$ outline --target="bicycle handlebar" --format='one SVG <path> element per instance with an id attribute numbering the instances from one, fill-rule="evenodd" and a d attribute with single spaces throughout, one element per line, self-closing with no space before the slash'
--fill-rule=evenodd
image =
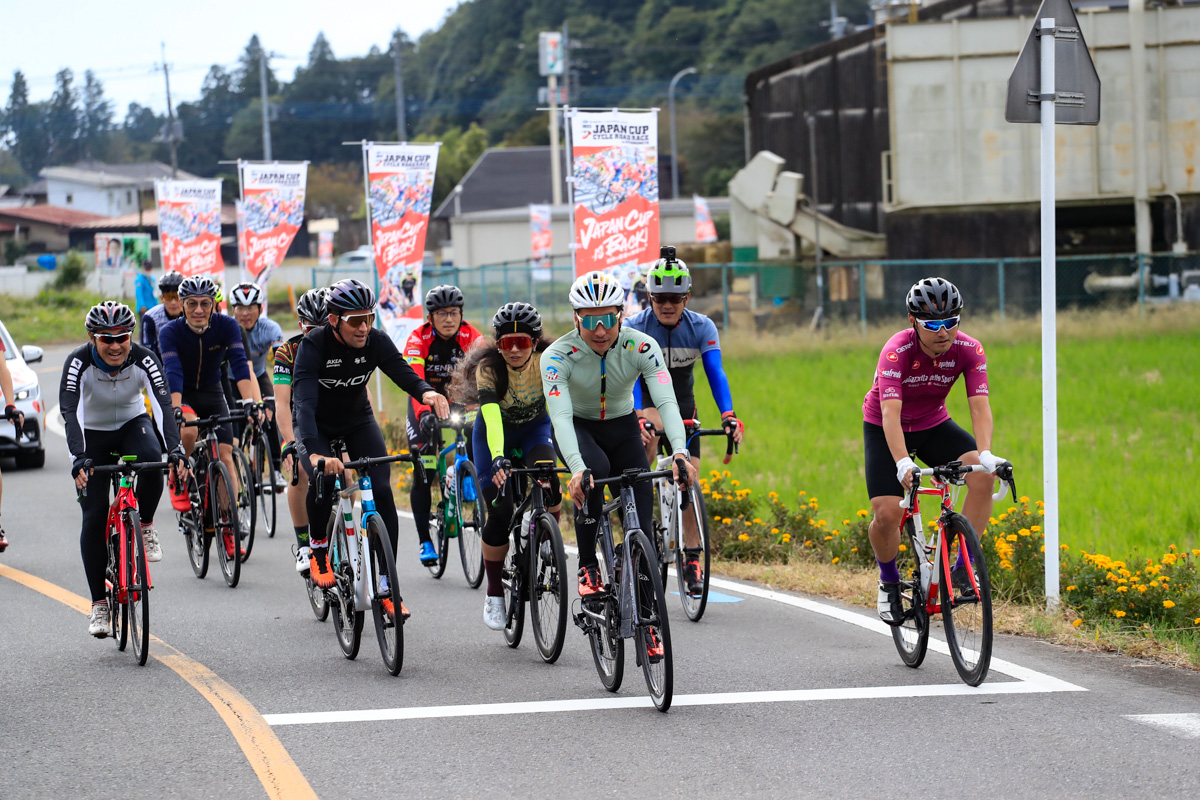
<path id="1" fill-rule="evenodd" d="M 510 476 L 524 474 L 539 474 L 547 477 L 558 474 L 571 474 L 569 469 L 555 465 L 547 465 L 539 467 L 523 468 L 512 468 L 510 460 L 504 459 L 507 466 L 501 467 Z M 492 507 L 496 507 L 500 499 L 505 496 L 508 484 L 507 478 L 501 485 L 496 499 L 491 502 Z"/>
<path id="2" fill-rule="evenodd" d="M 724 436 L 728 439 L 726 453 L 723 459 L 724 464 L 730 463 L 732 455 L 738 453 L 739 447 L 733 436 L 733 428 L 705 429 L 693 427 L 687 423 L 694 421 L 685 421 L 685 431 L 689 440 L 696 436 Z M 653 435 L 661 437 L 666 435 L 664 431 L 653 427 L 652 423 L 643 419 L 643 424 Z"/>
<path id="3" fill-rule="evenodd" d="M 122 462 L 118 464 L 110 465 L 93 466 L 90 459 L 84 463 L 83 469 L 90 473 L 101 474 L 119 473 L 124 475 L 150 469 L 166 470 L 171 468 L 171 464 L 167 462 Z M 79 494 L 85 497 L 87 496 L 87 486 L 85 485 Z"/>
<path id="4" fill-rule="evenodd" d="M 361 471 L 375 465 L 405 461 L 413 463 L 414 467 L 415 479 L 424 482 L 424 467 L 418 454 L 410 453 L 379 457 L 367 457 L 351 461 L 342 462 L 343 469 Z M 326 457 L 320 457 L 314 470 L 314 480 L 316 484 L 316 498 L 318 502 L 323 501 L 324 497 L 324 481 L 320 478 L 324 477 Z"/>
<path id="5" fill-rule="evenodd" d="M 933 477 L 938 480 L 953 482 L 958 478 L 971 473 L 982 473 L 993 474 L 981 464 L 963 465 L 959 462 L 952 462 L 944 466 L 922 469 L 917 468 L 912 471 L 916 478 L 909 493 L 899 503 L 900 507 L 906 509 L 911 508 L 919 488 L 919 477 Z M 997 502 L 1003 499 L 1010 488 L 1013 496 L 1017 496 L 1013 474 L 1013 465 L 1007 460 L 998 465 L 994 474 L 1001 480 L 1000 490 L 992 495 L 993 501 Z"/>
<path id="6" fill-rule="evenodd" d="M 248 417 L 245 412 L 240 410 L 231 412 L 228 416 L 215 416 L 203 419 L 190 420 L 186 420 L 182 423 L 182 427 L 210 428 L 223 423 L 246 421 Z"/>

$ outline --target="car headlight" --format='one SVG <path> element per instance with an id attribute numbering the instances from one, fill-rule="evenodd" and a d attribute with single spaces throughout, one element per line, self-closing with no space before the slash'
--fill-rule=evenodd
<path id="1" fill-rule="evenodd" d="M 30 398 L 33 392 L 33 389 L 26 389 L 19 391 L 15 392 L 15 401 L 22 401 Z"/>

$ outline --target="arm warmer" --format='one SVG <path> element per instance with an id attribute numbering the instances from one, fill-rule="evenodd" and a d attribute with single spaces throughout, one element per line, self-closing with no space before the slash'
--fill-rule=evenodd
<path id="1" fill-rule="evenodd" d="M 732 400 L 728 380 L 723 368 L 721 352 L 718 348 L 703 353 L 701 357 L 707 379 L 718 409 L 723 414 L 732 410 Z"/>

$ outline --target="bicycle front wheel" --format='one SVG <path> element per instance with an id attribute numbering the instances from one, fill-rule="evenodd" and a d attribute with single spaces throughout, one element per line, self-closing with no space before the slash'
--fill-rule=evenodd
<path id="1" fill-rule="evenodd" d="M 128 633 L 127 628 L 128 608 L 122 600 L 121 583 L 123 577 L 121 564 L 123 553 L 120 543 L 121 531 L 115 527 L 108 530 L 108 562 L 106 570 L 106 591 L 109 613 L 109 621 L 112 635 L 120 652 L 126 649 Z"/>
<path id="2" fill-rule="evenodd" d="M 527 556 L 524 548 L 519 547 L 522 540 L 518 539 L 525 534 L 521 531 L 510 546 L 502 570 L 502 582 L 506 604 L 507 621 L 504 631 L 505 640 L 510 648 L 516 648 L 522 639 L 525 614 L 525 600 L 528 596 L 527 576 L 525 573 Z"/>
<path id="3" fill-rule="evenodd" d="M 220 462 L 210 464 L 209 479 L 209 495 L 208 499 L 215 535 L 218 560 L 224 579 L 230 588 L 236 587 L 240 579 L 241 557 L 241 535 L 237 510 L 236 498 L 229 473 L 225 465 Z"/>
<path id="4" fill-rule="evenodd" d="M 647 687 L 656 708 L 663 713 L 670 708 L 673 694 L 673 663 L 670 634 L 664 593 L 653 546 L 644 533 L 636 531 L 628 545 L 633 563 L 633 575 L 637 625 L 635 639 L 637 659 L 642 667 Z"/>
<path id="5" fill-rule="evenodd" d="M 464 573 L 469 586 L 473 589 L 480 587 L 484 574 L 482 544 L 482 532 L 486 517 L 483 496 L 474 464 L 464 460 L 456 471 L 457 489 L 457 509 L 459 520 L 458 544 Z"/>
<path id="6" fill-rule="evenodd" d="M 258 523 L 255 496 L 258 489 L 254 472 L 252 471 L 250 458 L 243 448 L 233 448 L 233 459 L 237 475 L 238 492 L 236 505 L 241 546 L 240 560 L 243 562 L 247 560 L 253 547 L 255 530 Z"/>
<path id="7" fill-rule="evenodd" d="M 255 493 L 258 503 L 258 516 L 264 524 L 264 531 L 270 539 L 275 536 L 277 519 L 276 510 L 276 490 L 278 474 L 271 456 L 268 437 L 261 431 L 255 441 L 254 456 Z"/>
<path id="8" fill-rule="evenodd" d="M 710 573 L 710 557 L 709 536 L 706 511 L 703 496 L 695 484 L 690 487 L 690 501 L 688 509 L 680 512 L 684 523 L 678 533 L 680 546 L 676 552 L 676 568 L 678 586 L 684 613 L 692 621 L 699 621 L 705 612 L 709 593 Z M 698 593 L 690 592 L 687 579 L 688 563 L 693 559 L 699 572 L 700 584 Z M 686 547 L 686 525 L 694 524 L 698 532 L 698 547 Z"/>
<path id="9" fill-rule="evenodd" d="M 542 513 L 538 519 L 531 554 L 529 601 L 534 635 L 540 655 L 546 663 L 554 663 L 561 653 L 565 636 L 568 608 L 565 550 L 557 524 L 549 513 Z"/>
<path id="10" fill-rule="evenodd" d="M 398 675 L 403 665 L 403 635 L 402 600 L 399 593 L 397 570 L 389 539 L 378 514 L 370 514 L 365 529 L 368 547 L 370 568 L 367 572 L 368 588 L 372 602 L 372 614 L 382 657 L 386 668 L 392 676 Z"/>
<path id="11" fill-rule="evenodd" d="M 915 539 L 914 523 L 911 517 L 905 525 L 902 541 L 907 541 L 912 553 L 911 557 L 898 561 L 899 568 L 908 570 L 908 576 L 901 575 L 900 590 L 905 619 L 901 625 L 891 627 L 891 633 L 898 652 L 903 662 L 909 667 L 918 668 L 926 656 L 929 633 L 929 618 L 926 606 L 926 598 L 922 588 L 921 564 L 925 559 L 924 552 Z"/>
<path id="12" fill-rule="evenodd" d="M 339 523 L 340 512 L 336 505 L 330 518 L 327 539 L 330 543 L 328 551 L 329 565 L 336 582 L 330 604 L 335 632 L 340 649 L 345 657 L 352 660 L 356 658 L 360 647 L 364 613 L 356 609 L 354 591 L 354 577 L 349 558 L 348 542 L 344 525 Z"/>
<path id="13" fill-rule="evenodd" d="M 133 653 L 139 665 L 144 666 L 148 656 L 149 634 L 149 608 L 148 597 L 150 588 L 149 575 L 145 558 L 144 543 L 137 513 L 131 509 L 127 509 L 123 514 L 126 537 L 126 550 L 124 583 L 128 608 L 128 625 L 129 637 L 133 646 Z"/>
<path id="14" fill-rule="evenodd" d="M 436 562 L 426 567 L 433 578 L 440 579 L 445 571 L 448 552 L 448 537 L 445 529 L 446 521 L 446 514 L 445 497 L 432 505 L 433 510 L 430 521 L 430 532 L 431 540 L 438 558 Z M 438 494 L 441 497 L 441 482 L 436 485 Z M 431 502 L 434 489 L 431 487 Z"/>
<path id="15" fill-rule="evenodd" d="M 201 507 L 193 505 L 189 510 L 178 514 L 179 526 L 184 535 L 188 558 L 195 576 L 202 579 L 206 576 L 209 565 L 209 537 L 205 529 L 205 520 Z M 200 498 L 194 473 L 187 477 L 187 490 L 190 498 Z"/>
<path id="16" fill-rule="evenodd" d="M 944 530 L 946 546 L 943 550 L 943 557 L 951 568 L 951 580 L 948 586 L 944 576 L 944 565 L 938 567 L 942 569 L 940 594 L 945 632 L 952 659 L 961 679 L 969 685 L 978 686 L 985 678 L 990 666 L 993 633 L 990 585 L 986 564 L 978 538 L 970 522 L 961 514 L 952 514 Z"/>

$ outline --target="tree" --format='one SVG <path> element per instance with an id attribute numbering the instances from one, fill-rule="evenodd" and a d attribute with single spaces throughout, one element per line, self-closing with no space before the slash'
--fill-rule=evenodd
<path id="1" fill-rule="evenodd" d="M 69 69 L 62 69 L 55 76 L 55 89 L 45 113 L 45 124 L 50 144 L 48 162 L 55 165 L 68 164 L 78 160 L 81 154 L 80 121 L 80 111 L 78 105 L 78 91 L 72 87 L 74 73 Z"/>
<path id="2" fill-rule="evenodd" d="M 153 110 L 134 102 L 129 105 L 122 127 L 123 131 L 130 141 L 141 144 L 150 143 L 159 133 L 166 119 L 155 114 Z"/>
<path id="3" fill-rule="evenodd" d="M 28 87 L 23 73 L 18 70 L 14 74 L 9 100 L 4 112 L 4 127 L 11 143 L 10 147 L 24 172 L 31 177 L 36 176 L 46 164 L 49 144 L 41 119 L 42 115 L 40 104 L 29 104 Z"/>
<path id="4" fill-rule="evenodd" d="M 243 105 L 255 98 L 261 98 L 260 63 L 267 56 L 256 33 L 251 38 L 239 61 L 239 66 L 234 75 L 234 81 L 238 98 Z M 270 68 L 268 59 L 267 68 L 267 95 L 271 96 L 279 93 L 279 84 L 273 72 Z"/>
<path id="5" fill-rule="evenodd" d="M 234 75 L 213 64 L 203 82 L 200 100 L 194 103 L 182 103 L 177 108 L 177 117 L 183 128 L 185 138 L 178 151 L 180 169 L 202 176 L 213 176 L 218 168 L 217 162 L 223 157 L 226 135 L 235 115 L 242 105 L 236 93 Z"/>
<path id="6" fill-rule="evenodd" d="M 85 84 L 83 92 L 83 105 L 80 123 L 81 144 L 85 157 L 104 161 L 107 157 L 109 146 L 109 135 L 112 128 L 113 114 L 112 105 L 104 96 L 103 87 L 92 70 L 86 70 L 85 75 Z"/>

